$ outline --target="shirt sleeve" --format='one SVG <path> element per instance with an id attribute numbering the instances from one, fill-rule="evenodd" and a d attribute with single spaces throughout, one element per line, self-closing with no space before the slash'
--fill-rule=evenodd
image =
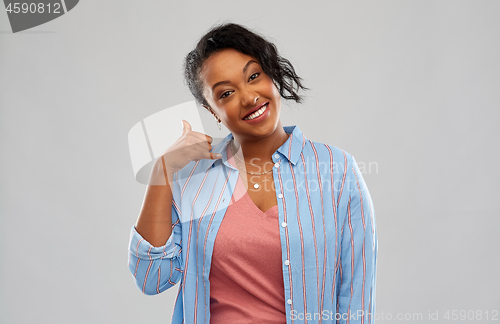
<path id="1" fill-rule="evenodd" d="M 130 235 L 128 267 L 135 279 L 136 284 L 141 291 L 145 294 L 150 295 L 158 294 L 175 285 L 181 278 L 183 272 L 183 268 L 181 238 L 182 234 L 181 223 L 174 199 L 172 202 L 172 233 L 164 246 L 158 247 L 154 247 L 139 234 L 133 225 Z"/>
<path id="2" fill-rule="evenodd" d="M 355 159 L 351 157 L 351 164 L 348 169 L 349 193 L 349 198 L 347 206 L 347 216 L 344 223 L 342 238 L 341 259 L 339 272 L 340 282 L 338 288 L 338 295 L 337 315 L 340 319 L 340 323 L 374 324 L 375 308 L 376 262 L 378 245 L 374 210 L 370 194 Z"/>

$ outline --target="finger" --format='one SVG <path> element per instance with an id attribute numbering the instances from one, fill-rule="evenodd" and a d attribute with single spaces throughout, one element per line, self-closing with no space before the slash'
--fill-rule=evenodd
<path id="1" fill-rule="evenodd" d="M 196 142 L 205 143 L 211 144 L 213 142 L 213 138 L 210 136 L 200 132 L 195 131 L 191 131 L 190 134 L 190 135 Z"/>
<path id="2" fill-rule="evenodd" d="M 218 153 L 214 153 L 210 152 L 209 154 L 209 156 L 210 154 L 209 159 L 220 159 L 222 158 L 222 154 Z"/>
<path id="3" fill-rule="evenodd" d="M 213 141 L 213 138 L 210 136 L 206 134 L 200 132 L 194 131 L 192 131 L 192 136 L 200 141 L 208 142 L 210 145 Z"/>
<path id="4" fill-rule="evenodd" d="M 181 120 L 182 126 L 182 135 L 184 135 L 190 131 L 191 131 L 191 125 L 185 120 Z"/>
<path id="5" fill-rule="evenodd" d="M 208 144 L 206 137 L 205 140 L 206 141 L 198 141 L 193 144 L 192 148 L 194 148 L 199 152 L 206 152 L 207 150 L 210 151 L 212 150 L 212 146 L 209 142 Z"/>
<path id="6" fill-rule="evenodd" d="M 197 151 L 196 158 L 199 159 L 220 159 L 222 158 L 222 154 L 218 153 L 207 152 L 206 148 L 198 148 Z"/>

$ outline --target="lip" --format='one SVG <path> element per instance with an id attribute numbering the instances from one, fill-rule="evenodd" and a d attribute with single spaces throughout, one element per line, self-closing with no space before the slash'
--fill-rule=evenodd
<path id="1" fill-rule="evenodd" d="M 244 122 L 251 124 L 255 124 L 259 123 L 263 121 L 269 116 L 270 116 L 270 111 L 269 104 L 267 104 L 267 105 L 264 112 L 259 116 L 253 119 L 249 120 L 247 120 L 243 119 Z M 262 105 L 259 106 L 262 107 Z M 264 105 L 266 104 L 265 102 Z"/>
<path id="2" fill-rule="evenodd" d="M 265 102 L 257 106 L 247 113 L 242 119 L 243 119 L 250 115 L 261 108 L 263 106 L 267 104 L 269 104 L 269 102 Z"/>

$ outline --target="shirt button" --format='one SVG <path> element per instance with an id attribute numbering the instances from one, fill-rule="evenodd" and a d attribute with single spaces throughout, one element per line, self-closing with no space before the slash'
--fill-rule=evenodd
<path id="1" fill-rule="evenodd" d="M 279 167 L 279 163 L 276 163 L 275 162 L 274 167 L 278 168 Z"/>
<path id="2" fill-rule="evenodd" d="M 280 193 L 278 196 L 278 198 L 281 198 L 279 199 L 283 198 L 283 194 Z"/>
<path id="3" fill-rule="evenodd" d="M 285 262 L 285 265 L 289 265 L 290 264 L 289 260 L 285 260 L 284 264 Z"/>
<path id="4" fill-rule="evenodd" d="M 290 306 L 292 304 L 292 300 L 290 299 L 288 299 L 287 302 Z"/>
<path id="5" fill-rule="evenodd" d="M 273 156 L 277 159 L 280 157 L 278 156 L 280 155 L 276 154 Z"/>
<path id="6" fill-rule="evenodd" d="M 282 222 L 281 226 L 284 227 L 288 226 L 287 225 L 287 223 L 286 222 Z"/>

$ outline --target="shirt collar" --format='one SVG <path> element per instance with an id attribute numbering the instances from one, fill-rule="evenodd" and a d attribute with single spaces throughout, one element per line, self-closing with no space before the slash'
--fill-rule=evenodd
<path id="1" fill-rule="evenodd" d="M 290 135 L 286 142 L 276 150 L 288 159 L 288 161 L 294 165 L 297 163 L 304 146 L 307 139 L 298 126 L 295 125 L 291 126 L 284 126 L 283 128 L 286 133 Z M 229 168 L 237 170 L 227 160 L 227 152 L 226 150 L 227 146 L 233 138 L 232 133 L 229 133 L 222 141 L 212 148 L 212 153 L 218 153 L 222 154 L 222 159 L 211 160 L 207 159 L 200 160 L 200 165 L 197 167 L 207 170 L 214 166 L 217 163 L 223 163 Z"/>

